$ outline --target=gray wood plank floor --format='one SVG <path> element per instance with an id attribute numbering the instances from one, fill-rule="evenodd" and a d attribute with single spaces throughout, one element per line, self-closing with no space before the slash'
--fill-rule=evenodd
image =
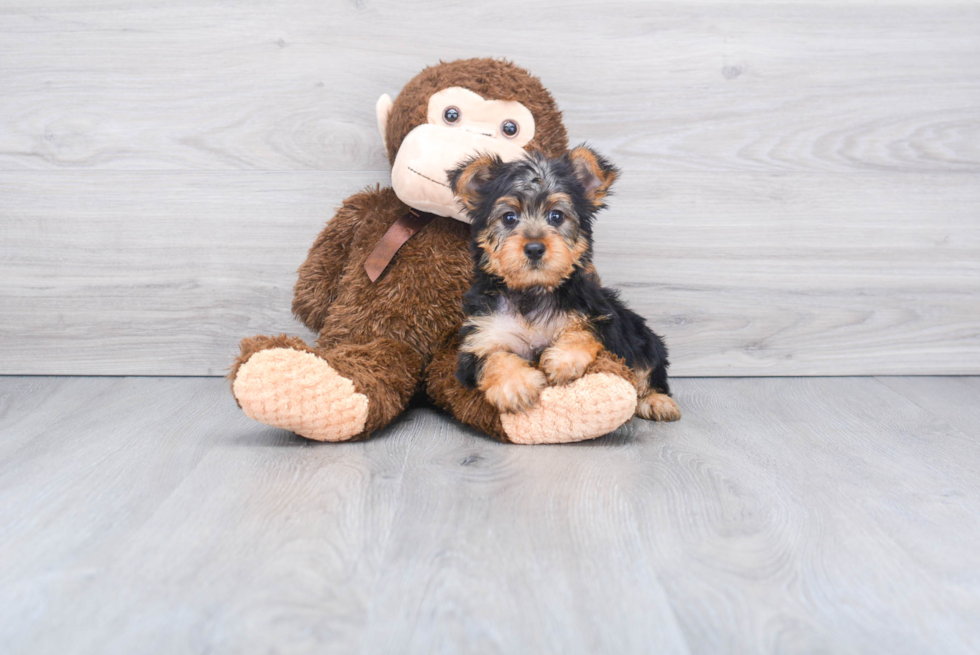
<path id="1" fill-rule="evenodd" d="M 377 438 L 361 444 L 315 444 L 249 421 L 237 409 L 223 380 L 204 378 L 29 378 L 0 377 L 0 651 L 7 653 L 235 653 L 239 652 L 580 653 L 866 652 L 963 653 L 980 650 L 980 415 L 978 378 L 678 379 L 675 388 L 686 418 L 672 426 L 637 422 L 595 442 L 555 447 L 515 447 L 490 442 L 428 408 L 413 409 Z"/>

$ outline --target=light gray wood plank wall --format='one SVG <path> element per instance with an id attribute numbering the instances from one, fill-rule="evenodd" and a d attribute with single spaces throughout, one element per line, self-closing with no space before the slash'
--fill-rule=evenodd
<path id="1" fill-rule="evenodd" d="M 388 175 L 373 119 L 373 101 L 438 59 L 505 54 L 541 77 L 563 108 L 573 141 L 588 140 L 624 168 L 623 180 L 597 235 L 597 262 L 603 275 L 669 339 L 676 375 L 976 373 L 980 368 L 980 5 L 975 2 L 700 2 L 526 3 L 265 2 L 156 4 L 128 0 L 10 1 L 0 14 L 0 373 L 214 375 L 226 370 L 241 336 L 287 331 L 308 336 L 289 316 L 290 288 L 308 245 L 343 197 Z"/>

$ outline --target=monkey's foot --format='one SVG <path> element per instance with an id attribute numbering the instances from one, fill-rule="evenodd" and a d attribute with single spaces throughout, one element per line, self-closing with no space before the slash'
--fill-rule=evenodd
<path id="1" fill-rule="evenodd" d="M 327 362 L 312 353 L 288 348 L 273 348 L 256 352 L 239 368 L 233 383 L 233 393 L 246 415 L 265 424 L 293 431 L 301 436 L 318 441 L 345 441 L 363 432 L 368 414 L 368 397 L 356 392 L 352 381 L 339 375 Z"/>
<path id="2" fill-rule="evenodd" d="M 670 422 L 679 420 L 681 416 L 680 410 L 676 403 L 671 397 L 664 394 L 653 392 L 639 399 L 636 410 L 637 415 L 647 420 L 662 421 Z"/>
<path id="3" fill-rule="evenodd" d="M 511 442 L 523 444 L 567 443 L 586 440 L 602 436 L 613 431 L 631 419 L 637 407 L 637 395 L 635 387 L 626 379 L 610 373 L 590 373 L 564 386 L 546 387 L 541 393 L 537 404 L 529 410 L 521 413 L 502 414 L 500 418 L 505 433 Z"/>

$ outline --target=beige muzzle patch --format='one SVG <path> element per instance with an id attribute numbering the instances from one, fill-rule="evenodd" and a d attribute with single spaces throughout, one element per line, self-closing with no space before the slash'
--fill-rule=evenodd
<path id="1" fill-rule="evenodd" d="M 488 136 L 461 128 L 446 127 L 427 123 L 413 129 L 403 140 L 392 167 L 392 186 L 398 198 L 408 206 L 421 211 L 457 219 L 468 223 L 469 219 L 455 200 L 447 179 L 447 171 L 454 168 L 467 158 L 479 154 L 496 154 L 504 161 L 514 161 L 524 156 L 525 150 L 517 143 Z"/>

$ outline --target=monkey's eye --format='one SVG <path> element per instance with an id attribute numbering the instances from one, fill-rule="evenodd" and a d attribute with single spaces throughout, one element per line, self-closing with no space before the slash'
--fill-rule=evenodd
<path id="1" fill-rule="evenodd" d="M 444 114 L 443 114 L 445 122 L 449 124 L 454 124 L 459 121 L 460 116 L 460 112 L 458 108 L 453 106 L 450 106 L 444 110 Z"/>
<path id="2" fill-rule="evenodd" d="M 561 225 L 564 220 L 565 216 L 563 212 L 559 210 L 554 209 L 550 211 L 548 218 L 548 222 L 553 226 L 557 226 Z"/>
<path id="3" fill-rule="evenodd" d="M 517 214 L 512 211 L 504 213 L 501 219 L 502 223 L 507 227 L 511 227 L 517 224 L 518 220 Z"/>
<path id="4" fill-rule="evenodd" d="M 515 137 L 519 132 L 519 125 L 514 121 L 509 119 L 504 121 L 501 125 L 501 131 L 506 137 L 511 138 Z"/>

